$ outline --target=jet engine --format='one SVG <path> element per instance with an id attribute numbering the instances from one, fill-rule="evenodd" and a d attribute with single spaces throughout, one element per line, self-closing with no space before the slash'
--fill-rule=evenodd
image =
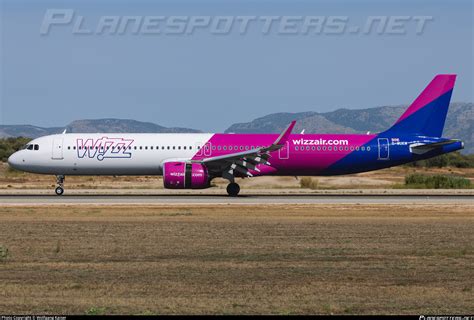
<path id="1" fill-rule="evenodd" d="M 210 187 L 210 178 L 208 174 L 207 168 L 203 165 L 198 163 L 174 162 L 170 161 L 163 164 L 163 177 L 164 187 L 170 189 L 202 189 Z"/>

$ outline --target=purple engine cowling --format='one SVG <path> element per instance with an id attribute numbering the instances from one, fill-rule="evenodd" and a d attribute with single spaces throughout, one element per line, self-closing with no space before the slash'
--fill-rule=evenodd
<path id="1" fill-rule="evenodd" d="M 175 162 L 166 162 L 163 167 L 163 177 L 164 187 L 170 189 L 202 189 L 210 187 L 210 179 L 208 174 L 207 169 L 204 165 L 197 163 Z"/>

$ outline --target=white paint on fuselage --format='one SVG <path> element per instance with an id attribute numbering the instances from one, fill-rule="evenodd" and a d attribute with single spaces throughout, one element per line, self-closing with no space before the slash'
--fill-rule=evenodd
<path id="1" fill-rule="evenodd" d="M 24 171 L 36 173 L 60 175 L 161 175 L 163 162 L 170 160 L 189 160 L 199 151 L 198 146 L 202 147 L 213 135 L 205 133 L 199 134 L 142 134 L 114 133 L 102 134 L 65 134 L 45 136 L 32 140 L 28 144 L 39 144 L 39 150 L 28 150 L 24 149 L 16 152 L 9 159 L 9 163 L 12 167 Z M 81 146 L 81 139 L 83 144 L 87 143 L 94 148 L 85 150 Z M 61 150 L 58 150 L 58 142 L 62 138 Z M 108 145 L 110 150 L 100 149 L 107 147 Z M 112 150 L 112 146 L 118 149 Z"/>

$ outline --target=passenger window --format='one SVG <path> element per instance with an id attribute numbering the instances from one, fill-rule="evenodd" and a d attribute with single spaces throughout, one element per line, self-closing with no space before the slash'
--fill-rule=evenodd
<path id="1" fill-rule="evenodd" d="M 298 151 L 299 149 L 299 147 L 297 146 L 295 146 L 295 151 Z"/>
<path id="2" fill-rule="evenodd" d="M 73 150 L 76 150 L 76 146 L 73 146 Z"/>
<path id="3" fill-rule="evenodd" d="M 178 150 L 181 150 L 181 146 L 178 146 Z"/>
<path id="4" fill-rule="evenodd" d="M 72 149 L 70 148 L 72 147 L 68 146 L 68 150 Z"/>
<path id="5" fill-rule="evenodd" d="M 369 147 L 367 147 L 367 151 L 370 151 L 371 148 Z"/>
<path id="6" fill-rule="evenodd" d="M 172 149 L 175 150 L 175 146 L 173 146 Z"/>
<path id="7" fill-rule="evenodd" d="M 148 150 L 148 146 L 145 146 L 145 150 Z"/>

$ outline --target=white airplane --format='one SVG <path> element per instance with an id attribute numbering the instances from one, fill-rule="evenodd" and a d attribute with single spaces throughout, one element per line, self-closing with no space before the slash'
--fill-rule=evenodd
<path id="1" fill-rule="evenodd" d="M 272 134 L 107 134 L 63 134 L 46 136 L 35 139 L 8 158 L 9 165 L 20 170 L 36 173 L 56 175 L 58 185 L 55 190 L 57 196 L 64 193 L 64 176 L 69 175 L 163 175 L 164 187 L 174 189 L 202 189 L 210 187 L 211 180 L 216 177 L 222 177 L 228 180 L 227 193 L 236 197 L 241 189 L 234 178 L 267 175 L 339 175 L 380 169 L 424 159 L 464 148 L 463 141 L 441 137 L 456 75 L 438 75 L 433 80 L 391 128 L 384 132 L 375 134 L 290 134 L 295 124 L 294 120 L 280 135 Z"/>

